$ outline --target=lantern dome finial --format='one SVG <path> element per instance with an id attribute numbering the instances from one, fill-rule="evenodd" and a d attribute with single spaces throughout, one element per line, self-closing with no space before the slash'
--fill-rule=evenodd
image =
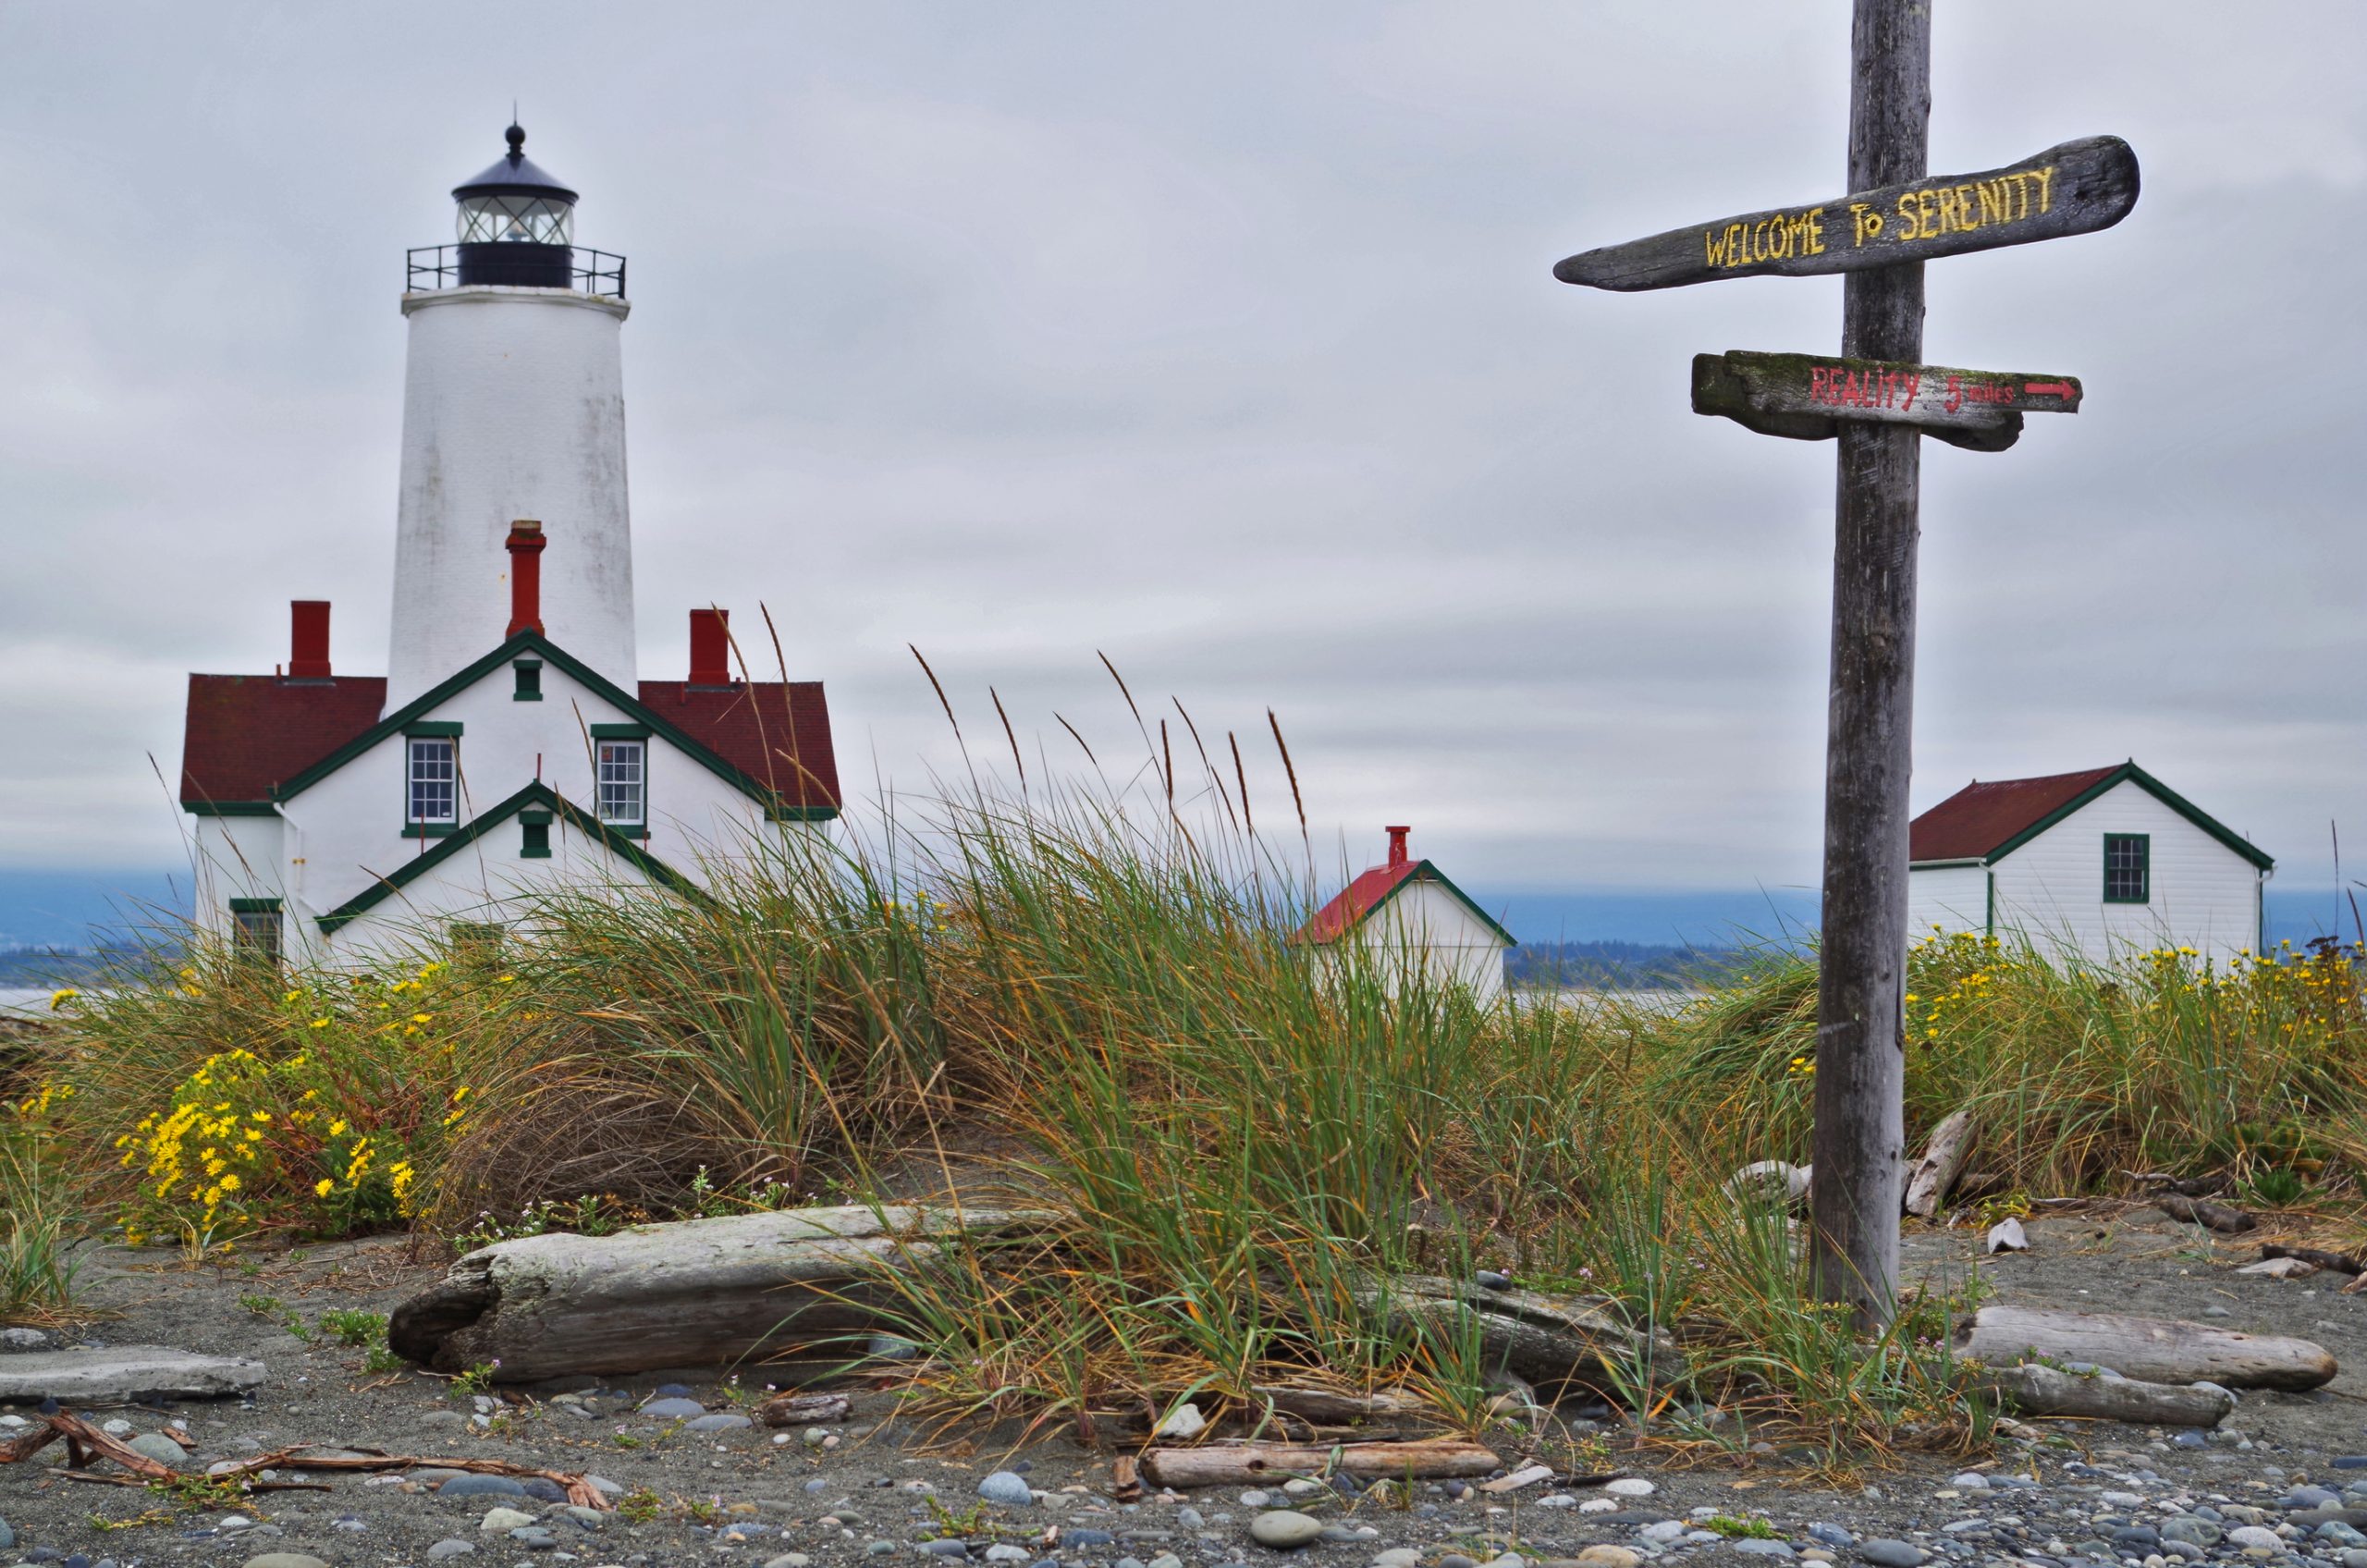
<path id="1" fill-rule="evenodd" d="M 578 193 L 524 157 L 525 130 L 514 121 L 505 129 L 508 154 L 451 192 L 458 205 L 460 283 L 564 288 L 572 286 L 572 214 Z"/>

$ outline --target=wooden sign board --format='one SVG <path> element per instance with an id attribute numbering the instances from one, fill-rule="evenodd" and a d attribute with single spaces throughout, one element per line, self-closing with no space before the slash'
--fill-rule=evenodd
<path id="1" fill-rule="evenodd" d="M 1842 420 L 1917 425 L 1934 437 L 1971 450 L 2000 451 L 2015 444 L 2025 412 L 2077 412 L 2084 391 L 2073 376 L 2020 374 L 1805 354 L 1732 351 L 1723 355 L 1698 354 L 1693 361 L 1692 407 L 1696 413 L 1725 416 L 1759 433 L 1797 439 L 1833 439 Z"/>
<path id="2" fill-rule="evenodd" d="M 2139 172 L 2134 152 L 2117 137 L 2104 136 L 2066 142 L 2009 166 L 1976 174 L 1927 178 L 1814 203 L 1722 219 L 1568 257 L 1555 265 L 1554 276 L 1566 283 L 1620 291 L 1646 290 L 1746 276 L 1828 275 L 2009 246 L 2103 229 L 2126 217 L 2139 194 Z"/>

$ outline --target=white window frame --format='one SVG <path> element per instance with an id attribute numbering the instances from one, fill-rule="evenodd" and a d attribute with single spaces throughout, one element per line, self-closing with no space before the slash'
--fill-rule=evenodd
<path id="1" fill-rule="evenodd" d="M 419 826 L 456 826 L 459 794 L 458 737 L 411 736 L 406 738 L 406 823 Z M 423 814 L 423 786 L 441 789 L 446 810 L 442 815 Z M 432 771 L 423 772 L 423 761 L 442 768 L 441 777 Z M 442 748 L 440 758 L 430 755 L 429 748 Z"/>
<path id="2" fill-rule="evenodd" d="M 647 825 L 648 788 L 648 741 L 644 739 L 601 739 L 595 741 L 596 815 L 603 824 L 621 827 L 640 827 Z M 630 800 L 623 798 L 629 789 Z"/>

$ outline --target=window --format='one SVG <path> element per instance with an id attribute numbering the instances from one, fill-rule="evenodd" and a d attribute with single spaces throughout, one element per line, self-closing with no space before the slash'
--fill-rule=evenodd
<path id="1" fill-rule="evenodd" d="M 2103 836 L 2104 881 L 2103 900 L 2108 903 L 2145 903 L 2150 901 L 2150 836 L 2141 834 L 2107 834 Z"/>
<path id="2" fill-rule="evenodd" d="M 551 813 L 545 810 L 530 809 L 520 813 L 521 831 L 521 858 L 551 858 L 550 833 Z"/>
<path id="3" fill-rule="evenodd" d="M 407 823 L 419 827 L 452 826 L 457 821 L 457 737 L 414 736 L 408 739 L 409 755 Z"/>
<path id="4" fill-rule="evenodd" d="M 281 903 L 278 899 L 232 899 L 230 904 L 234 957 L 241 962 L 276 969 L 282 960 L 282 925 Z"/>
<path id="5" fill-rule="evenodd" d="M 639 826 L 645 822 L 645 741 L 641 740 L 596 740 L 598 819 L 603 823 L 620 826 Z"/>
<path id="6" fill-rule="evenodd" d="M 539 659 L 519 659 L 513 665 L 516 680 L 513 700 L 522 702 L 542 701 L 541 679 L 543 665 Z"/>

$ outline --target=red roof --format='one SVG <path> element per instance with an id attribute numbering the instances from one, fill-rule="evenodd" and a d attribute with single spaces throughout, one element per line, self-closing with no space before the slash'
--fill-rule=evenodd
<path id="1" fill-rule="evenodd" d="M 2123 766 L 2030 778 L 1972 783 L 1914 819 L 1910 826 L 1910 862 L 1984 859 L 2021 833 L 2125 769 Z"/>
<path id="2" fill-rule="evenodd" d="M 837 808 L 841 803 L 823 682 L 748 682 L 728 689 L 689 686 L 685 681 L 640 681 L 640 703 L 747 776 L 778 792 L 790 806 Z"/>
<path id="3" fill-rule="evenodd" d="M 374 727 L 385 704 L 386 682 L 381 676 L 296 680 L 278 677 L 193 674 L 190 677 L 180 799 L 186 806 L 266 802 L 274 787 Z"/>
<path id="4" fill-rule="evenodd" d="M 1357 927 L 1403 887 L 1414 881 L 1436 883 L 1455 899 L 1508 946 L 1517 946 L 1516 940 L 1427 859 L 1387 864 L 1366 870 L 1322 907 L 1289 940 L 1294 944 L 1325 945 L 1338 940 Z"/>
<path id="5" fill-rule="evenodd" d="M 1413 861 L 1370 868 L 1357 876 L 1350 884 L 1326 904 L 1293 937 L 1293 941 L 1321 945 L 1335 941 L 1360 925 L 1404 883 L 1429 863 Z"/>

